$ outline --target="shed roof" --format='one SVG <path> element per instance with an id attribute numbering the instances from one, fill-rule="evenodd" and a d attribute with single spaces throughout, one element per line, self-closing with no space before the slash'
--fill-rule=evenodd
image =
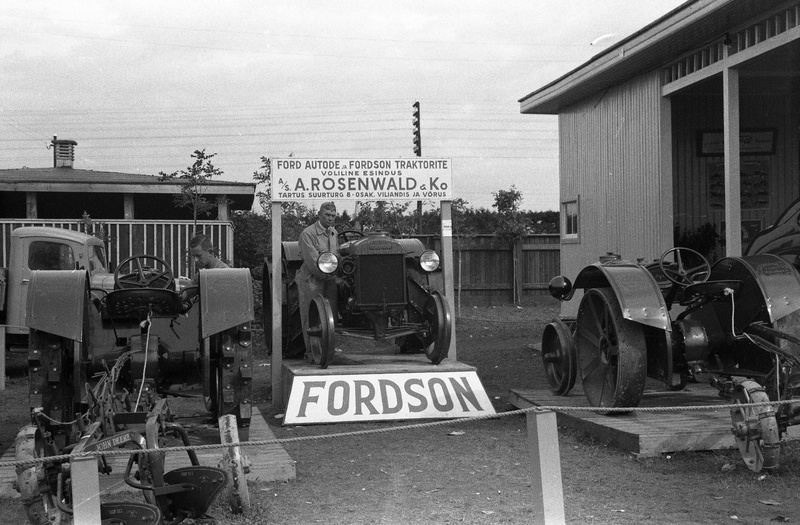
<path id="1" fill-rule="evenodd" d="M 730 29 L 786 3 L 784 0 L 689 0 L 657 20 L 605 50 L 577 68 L 550 83 L 520 99 L 521 112 L 527 114 L 558 114 L 560 110 L 592 95 L 641 74 L 663 67 L 689 51 L 717 40 L 722 41 Z"/>
<path id="2" fill-rule="evenodd" d="M 64 167 L 41 168 L 0 169 L 0 191 L 119 193 L 176 194 L 181 183 L 179 180 L 162 182 L 158 176 L 78 169 Z M 209 180 L 203 183 L 207 188 L 210 195 L 226 195 L 231 202 L 231 209 L 250 210 L 253 204 L 256 184 L 252 183 Z"/>

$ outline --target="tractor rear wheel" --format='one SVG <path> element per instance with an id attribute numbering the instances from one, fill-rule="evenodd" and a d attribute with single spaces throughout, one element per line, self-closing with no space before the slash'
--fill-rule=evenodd
<path id="1" fill-rule="evenodd" d="M 619 303 L 613 291 L 609 288 L 588 289 L 581 300 L 577 316 L 576 343 L 579 368 L 585 395 L 591 404 L 598 407 L 637 407 L 643 394 L 647 371 L 646 346 L 643 326 L 625 319 L 622 315 Z"/>

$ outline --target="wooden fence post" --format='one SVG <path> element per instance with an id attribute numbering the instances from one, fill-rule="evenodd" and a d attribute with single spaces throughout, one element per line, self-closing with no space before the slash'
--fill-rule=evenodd
<path id="1" fill-rule="evenodd" d="M 556 415 L 553 411 L 530 411 L 526 413 L 528 434 L 532 464 L 532 473 L 531 486 L 533 490 L 533 524 L 538 525 L 559 525 L 565 523 L 565 518 Z"/>

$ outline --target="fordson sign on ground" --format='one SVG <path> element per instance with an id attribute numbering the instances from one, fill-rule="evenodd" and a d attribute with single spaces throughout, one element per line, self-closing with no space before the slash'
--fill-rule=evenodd
<path id="1" fill-rule="evenodd" d="M 272 176 L 272 194 L 275 201 L 297 201 L 319 199 L 342 200 L 384 200 L 388 199 L 413 200 L 452 200 L 452 190 L 451 159 L 306 159 L 286 158 L 271 160 Z"/>
<path id="2" fill-rule="evenodd" d="M 475 371 L 448 372 L 431 373 L 408 373 L 300 376 L 294 377 L 283 424 L 299 424 L 437 418 L 460 418 L 495 414 L 494 409 Z"/>

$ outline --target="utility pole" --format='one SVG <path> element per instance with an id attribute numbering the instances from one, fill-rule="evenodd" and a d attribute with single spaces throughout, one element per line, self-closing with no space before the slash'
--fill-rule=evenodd
<path id="1" fill-rule="evenodd" d="M 413 149 L 416 156 L 421 157 L 421 123 L 420 104 L 417 100 L 413 105 L 414 109 L 413 116 L 413 132 L 414 136 L 413 141 Z M 418 226 L 418 234 L 422 234 L 422 200 L 417 200 Z"/>

